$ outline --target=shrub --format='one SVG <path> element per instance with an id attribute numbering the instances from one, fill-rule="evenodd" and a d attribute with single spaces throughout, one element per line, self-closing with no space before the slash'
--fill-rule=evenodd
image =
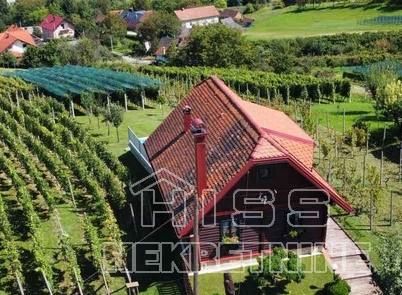
<path id="1" fill-rule="evenodd" d="M 285 5 L 283 1 L 284 0 L 272 0 L 272 8 L 275 9 L 280 9 L 285 7 Z"/>
<path id="2" fill-rule="evenodd" d="M 324 286 L 324 294 L 327 295 L 347 295 L 350 293 L 351 289 L 347 282 L 346 281 L 341 279 L 339 276 L 335 275 L 334 279 L 332 282 L 328 283 Z"/>

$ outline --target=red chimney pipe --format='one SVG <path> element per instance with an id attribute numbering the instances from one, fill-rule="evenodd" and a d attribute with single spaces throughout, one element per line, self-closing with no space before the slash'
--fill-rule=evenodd
<path id="1" fill-rule="evenodd" d="M 194 137 L 195 149 L 196 168 L 197 188 L 197 192 L 198 198 L 201 198 L 205 189 L 207 188 L 207 179 L 206 156 L 206 145 L 205 140 L 207 133 L 205 127 L 205 125 L 201 119 L 197 118 L 192 121 L 191 126 L 191 131 Z"/>
<path id="2" fill-rule="evenodd" d="M 193 227 L 194 241 L 194 266 L 193 270 L 194 272 L 193 295 L 199 295 L 198 290 L 198 273 L 200 269 L 200 257 L 199 230 L 199 204 L 203 196 L 204 192 L 207 187 L 206 162 L 206 145 L 205 140 L 207 133 L 205 129 L 205 126 L 201 119 L 197 118 L 191 122 L 191 131 L 194 137 L 195 149 L 196 171 L 196 175 L 197 195 L 194 200 L 195 200 L 194 209 L 194 223 Z"/>
<path id="3" fill-rule="evenodd" d="M 186 105 L 183 109 L 183 128 L 184 132 L 186 132 L 190 129 L 192 122 L 191 110 L 192 110 L 190 106 Z"/>

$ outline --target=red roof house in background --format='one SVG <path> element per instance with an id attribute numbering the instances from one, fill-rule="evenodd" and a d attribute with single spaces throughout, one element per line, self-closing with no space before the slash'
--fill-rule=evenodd
<path id="1" fill-rule="evenodd" d="M 53 39 L 64 38 L 68 37 L 73 38 L 75 33 L 75 29 L 73 25 L 69 22 L 64 19 L 60 16 L 54 15 L 49 14 L 41 23 L 40 26 L 42 28 L 43 38 L 46 40 Z"/>
<path id="2" fill-rule="evenodd" d="M 216 77 L 211 77 L 194 87 L 188 96 L 184 99 L 180 103 L 146 141 L 144 145 L 150 162 L 154 171 L 169 170 L 175 177 L 168 174 L 157 174 L 155 178 L 168 178 L 166 183 L 158 179 L 159 189 L 168 208 L 174 215 L 173 219 L 177 235 L 183 241 L 190 240 L 193 228 L 194 204 L 197 199 L 201 210 L 199 214 L 209 226 L 201 225 L 200 230 L 200 242 L 211 244 L 201 246 L 202 259 L 209 260 L 231 255 L 233 249 L 258 253 L 270 249 L 269 242 L 301 242 L 324 243 L 326 236 L 327 208 L 326 200 L 337 204 L 349 213 L 354 209 L 313 169 L 313 159 L 314 141 L 294 122 L 282 112 L 249 102 L 243 100 Z M 197 184 L 195 147 L 193 133 L 199 117 L 205 124 L 207 133 L 206 138 L 205 175 L 201 175 L 206 181 L 207 192 L 198 200 L 195 191 L 186 194 L 178 194 L 172 191 L 172 183 L 180 188 L 183 182 L 193 186 Z M 249 218 L 242 212 L 246 211 L 258 213 L 259 218 Z M 297 231 L 297 237 L 288 233 L 293 230 Z M 248 202 L 246 198 L 254 198 L 254 202 Z M 314 217 L 306 217 L 313 212 Z M 293 225 L 289 225 L 288 220 L 292 220 Z"/>
<path id="3" fill-rule="evenodd" d="M 25 53 L 27 46 L 36 46 L 34 38 L 27 32 L 23 29 L 14 25 L 9 27 L 6 31 L 0 34 L 0 53 L 9 52 L 13 55 L 18 58 L 22 56 Z"/>

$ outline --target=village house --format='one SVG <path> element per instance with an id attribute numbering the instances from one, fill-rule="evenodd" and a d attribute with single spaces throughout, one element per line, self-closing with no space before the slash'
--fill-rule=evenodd
<path id="1" fill-rule="evenodd" d="M 125 21 L 127 25 L 127 29 L 133 31 L 137 31 L 142 23 L 144 23 L 146 19 L 150 17 L 153 13 L 153 11 L 152 10 L 146 11 L 144 10 L 136 11 L 132 9 L 127 9 L 129 10 L 123 10 L 120 14 L 121 18 Z"/>
<path id="2" fill-rule="evenodd" d="M 232 18 L 233 20 L 238 22 L 242 20 L 243 16 L 241 12 L 238 10 L 230 8 L 226 8 L 228 9 L 225 9 L 221 12 L 220 17 L 221 19 Z"/>
<path id="3" fill-rule="evenodd" d="M 258 255 L 270 250 L 273 243 L 289 243 L 295 247 L 302 246 L 309 252 L 325 245 L 329 203 L 336 204 L 349 213 L 354 209 L 313 168 L 313 153 L 315 144 L 312 138 L 284 113 L 279 111 L 243 100 L 220 80 L 214 76 L 196 85 L 154 132 L 144 141 L 130 139 L 132 151 L 149 172 L 165 170 L 176 177 L 169 176 L 168 184 L 160 179 L 161 174 L 155 175 L 159 189 L 168 211 L 173 214 L 172 220 L 178 239 L 183 242 L 190 242 L 193 238 L 194 215 L 197 211 L 200 219 L 199 235 L 201 259 L 204 263 L 228 258 L 233 259 L 242 251 Z M 170 187 L 181 187 L 182 181 L 196 188 L 190 192 L 178 193 Z M 197 200 L 199 211 L 194 210 Z"/>
<path id="4" fill-rule="evenodd" d="M 75 34 L 75 29 L 73 25 L 62 17 L 61 16 L 53 15 L 49 14 L 41 23 L 40 26 L 42 29 L 43 39 L 46 40 L 64 38 L 73 38 Z"/>
<path id="5" fill-rule="evenodd" d="M 211 5 L 212 6 L 206 6 L 190 8 L 184 8 L 180 10 L 176 10 L 175 13 L 178 19 L 181 23 L 182 29 L 190 29 L 194 26 L 202 26 L 219 23 L 219 17 L 220 15 L 216 7 Z"/>
<path id="6" fill-rule="evenodd" d="M 9 27 L 6 31 L 0 34 L 0 53 L 7 52 L 11 53 L 13 55 L 18 58 L 22 57 L 26 50 L 28 46 L 36 46 L 36 43 L 32 35 L 31 35 L 25 30 L 14 25 Z"/>

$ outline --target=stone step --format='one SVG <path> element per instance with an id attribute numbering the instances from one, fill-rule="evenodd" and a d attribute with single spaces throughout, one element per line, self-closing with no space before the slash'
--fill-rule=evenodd
<path id="1" fill-rule="evenodd" d="M 371 275 L 370 277 L 365 277 L 347 280 L 347 281 L 351 287 L 351 295 L 369 295 L 380 294 L 378 289 L 375 286 L 372 281 Z"/>

